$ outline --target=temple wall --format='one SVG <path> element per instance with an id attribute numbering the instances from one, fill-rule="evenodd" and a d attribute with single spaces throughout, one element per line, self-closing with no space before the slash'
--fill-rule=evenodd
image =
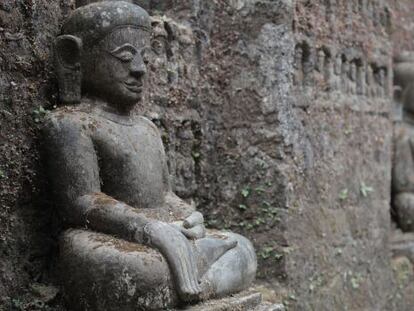
<path id="1" fill-rule="evenodd" d="M 288 242 L 294 248 L 287 268 L 293 287 L 298 292 L 298 309 L 338 310 L 392 310 L 394 289 L 388 238 L 390 227 L 390 196 L 392 144 L 392 45 L 390 39 L 391 16 L 390 9 L 383 1 L 296 1 L 293 33 L 296 41 L 294 60 L 294 111 L 302 125 L 300 140 L 304 148 L 298 151 L 296 165 L 297 172 L 293 185 L 291 217 L 289 223 Z"/>
<path id="2" fill-rule="evenodd" d="M 173 187 L 180 196 L 195 203 L 204 214 L 210 227 L 231 230 L 249 237 L 256 247 L 259 262 L 258 283 L 266 298 L 284 304 L 293 310 L 410 310 L 411 288 L 406 286 L 411 274 L 401 276 L 390 256 L 388 237 L 391 228 L 390 197 L 392 142 L 392 57 L 395 51 L 412 47 L 412 19 L 408 14 L 412 5 L 409 0 L 397 1 L 214 0 L 173 0 L 169 1 L 138 1 L 148 9 L 153 17 L 154 33 L 145 104 L 136 109 L 154 121 L 161 131 L 166 148 Z M 12 0 L 0 5 L 0 305 L 9 306 L 12 299 L 26 304 L 34 300 L 30 286 L 36 282 L 53 284 L 51 270 L 59 226 L 55 219 L 41 158 L 41 142 L 38 132 L 45 112 L 58 106 L 56 81 L 53 72 L 51 48 L 63 19 L 75 5 L 69 1 L 34 1 Z"/>
<path id="3" fill-rule="evenodd" d="M 31 1 L 11 0 L 0 2 L 0 306 L 7 309 L 13 297 L 16 306 L 25 300 L 24 296 L 33 282 L 46 282 L 46 276 L 54 238 L 53 233 L 54 229 L 51 223 L 51 211 L 47 198 L 47 191 L 40 153 L 39 127 L 44 116 L 44 109 L 52 109 L 57 103 L 57 89 L 51 62 L 51 48 L 63 17 L 70 12 L 70 4 L 66 1 Z"/>

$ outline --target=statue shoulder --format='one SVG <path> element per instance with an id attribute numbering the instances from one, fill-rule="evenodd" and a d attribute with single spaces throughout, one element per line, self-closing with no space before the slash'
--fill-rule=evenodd
<path id="1" fill-rule="evenodd" d="M 43 131 L 46 134 L 55 134 L 60 133 L 62 134 L 69 131 L 71 132 L 76 131 L 82 131 L 87 123 L 91 117 L 84 112 L 78 110 L 58 109 L 50 113 L 49 112 L 44 121 L 43 127 Z"/>
<path id="2" fill-rule="evenodd" d="M 139 116 L 140 120 L 141 120 L 141 124 L 142 124 L 152 131 L 156 132 L 158 136 L 159 134 L 160 136 L 160 132 L 158 128 L 151 120 L 146 117 L 142 116 Z"/>

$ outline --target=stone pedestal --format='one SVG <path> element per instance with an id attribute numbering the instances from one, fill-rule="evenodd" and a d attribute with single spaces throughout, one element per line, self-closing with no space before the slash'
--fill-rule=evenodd
<path id="1" fill-rule="evenodd" d="M 187 307 L 183 309 L 178 309 L 175 311 L 241 311 L 284 311 L 285 309 L 283 305 L 279 304 L 270 304 L 262 301 L 262 294 L 252 291 L 246 291 L 239 294 L 221 299 L 217 300 L 212 300 L 198 305 Z"/>
<path id="2" fill-rule="evenodd" d="M 407 257 L 413 264 L 414 262 L 414 234 L 412 233 L 403 233 L 400 231 L 395 231 L 390 239 L 391 243 L 391 249 L 394 257 L 402 257 L 400 256 Z"/>

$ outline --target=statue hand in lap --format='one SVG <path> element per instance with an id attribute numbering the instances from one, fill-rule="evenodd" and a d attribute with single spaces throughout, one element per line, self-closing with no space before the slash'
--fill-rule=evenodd
<path id="1" fill-rule="evenodd" d="M 236 234 L 206 231 L 203 216 L 174 194 L 171 190 L 165 152 L 159 132 L 155 125 L 147 119 L 132 113 L 134 106 L 141 101 L 145 83 L 147 55 L 150 38 L 150 17 L 141 7 L 122 1 L 106 1 L 87 5 L 75 10 L 63 27 L 62 35 L 57 40 L 56 49 L 60 96 L 63 103 L 72 103 L 72 107 L 62 107 L 50 114 L 44 129 L 46 135 L 51 177 L 57 206 L 68 228 L 86 228 L 90 231 L 104 234 L 135 243 L 144 244 L 159 251 L 167 261 L 179 298 L 184 301 L 193 301 L 237 292 L 247 287 L 254 279 L 256 268 L 256 259 L 252 245 L 248 240 Z M 96 246 L 85 251 L 86 255 L 96 251 Z M 94 258 L 91 262 L 99 261 Z"/>
<path id="2" fill-rule="evenodd" d="M 173 266 L 172 272 L 176 280 L 182 299 L 188 301 L 197 299 L 201 295 L 202 291 L 198 278 L 197 267 L 192 247 L 183 234 L 173 226 L 162 222 L 151 222 L 145 226 L 144 233 L 145 237 L 147 240 L 145 244 L 155 247 L 166 257 L 168 262 Z M 173 249 L 169 246 L 175 245 Z"/>

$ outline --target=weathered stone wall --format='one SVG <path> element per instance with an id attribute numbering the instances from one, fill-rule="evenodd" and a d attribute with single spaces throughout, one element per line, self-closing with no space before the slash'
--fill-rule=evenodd
<path id="1" fill-rule="evenodd" d="M 393 281 L 388 244 L 390 225 L 390 182 L 392 133 L 391 110 L 391 74 L 392 48 L 389 33 L 391 25 L 390 8 L 382 1 L 296 1 L 293 33 L 296 41 L 294 60 L 294 112 L 302 125 L 298 134 L 302 147 L 295 150 L 296 168 L 292 189 L 288 241 L 293 250 L 290 255 L 287 270 L 298 299 L 295 305 L 300 309 L 337 310 L 387 310 L 393 293 Z"/>
<path id="2" fill-rule="evenodd" d="M 295 310 L 410 310 L 405 286 L 412 275 L 405 261 L 394 262 L 398 274 L 396 279 L 393 273 L 387 239 L 390 228 L 390 182 L 392 134 L 392 57 L 394 50 L 411 47 L 410 1 L 196 0 L 143 1 L 136 1 L 145 6 L 153 17 L 154 34 L 146 100 L 137 110 L 152 119 L 162 131 L 175 191 L 184 199 L 193 200 L 206 215 L 209 226 L 236 231 L 252 239 L 256 247 L 260 266 L 258 277 L 267 298 L 285 304 Z M 51 46 L 63 19 L 75 5 L 69 1 L 15 0 L 0 5 L 0 296 L 0 305 L 8 306 L 13 297 L 16 305 L 34 301 L 35 296 L 25 294 L 34 282 L 48 283 L 52 280 L 48 271 L 53 264 L 54 241 L 59 230 L 53 216 L 53 207 L 48 200 L 47 189 L 41 159 L 38 129 L 45 112 L 58 105 L 56 83 L 53 73 Z"/>
<path id="3" fill-rule="evenodd" d="M 7 308 L 11 297 L 15 298 L 15 306 L 20 305 L 22 295 L 31 283 L 44 280 L 53 240 L 50 212 L 45 195 L 47 191 L 39 154 L 38 126 L 44 113 L 41 107 L 52 109 L 56 102 L 56 83 L 51 68 L 51 46 L 59 29 L 59 25 L 64 15 L 68 14 L 71 7 L 69 1 L 34 1 L 10 0 L 0 2 L 0 306 Z"/>
<path id="4" fill-rule="evenodd" d="M 414 50 L 413 32 L 414 28 L 414 19 L 412 14 L 414 7 L 414 2 L 405 0 L 403 1 L 394 0 L 390 2 L 392 2 L 393 12 L 392 39 L 395 55 L 404 50 Z"/>

